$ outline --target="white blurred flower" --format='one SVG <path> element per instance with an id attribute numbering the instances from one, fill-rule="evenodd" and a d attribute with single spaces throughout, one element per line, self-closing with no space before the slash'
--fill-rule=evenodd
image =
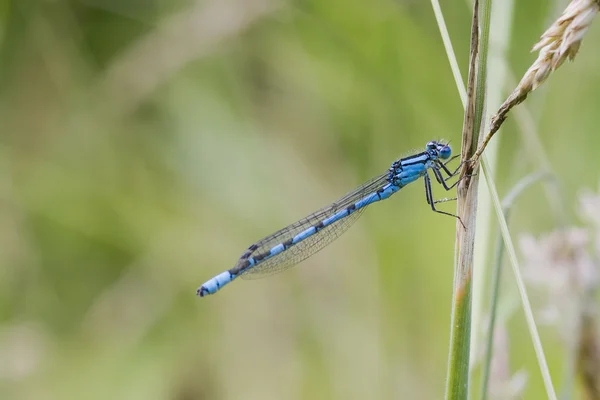
<path id="1" fill-rule="evenodd" d="M 520 245 L 524 260 L 523 275 L 529 285 L 545 294 L 546 307 L 538 313 L 537 321 L 554 325 L 560 329 L 569 349 L 575 352 L 573 356 L 577 364 L 576 370 L 581 377 L 586 398 L 600 398 L 600 345 L 598 334 L 598 314 L 595 296 L 599 283 L 600 235 L 600 195 L 587 190 L 579 197 L 579 213 L 586 228 L 569 228 L 549 233 L 537 239 L 530 235 L 523 236 L 520 241 Z"/>
<path id="2" fill-rule="evenodd" d="M 552 232 L 537 239 L 530 235 L 524 235 L 520 240 L 520 246 L 524 261 L 524 278 L 529 284 L 544 295 L 547 305 L 540 313 L 541 322 L 552 323 L 559 323 L 571 313 L 581 297 L 598 286 L 599 273 L 598 266 L 590 252 L 590 242 L 591 236 L 589 230 L 582 228 L 570 228 Z"/>

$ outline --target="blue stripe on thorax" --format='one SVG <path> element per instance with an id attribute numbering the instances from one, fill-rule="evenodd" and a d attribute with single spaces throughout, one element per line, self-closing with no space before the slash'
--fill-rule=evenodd
<path id="1" fill-rule="evenodd" d="M 404 168 L 403 169 L 407 166 L 420 163 L 424 163 L 429 160 L 431 156 L 427 152 L 423 152 L 409 157 L 404 158 L 400 160 L 400 166 Z"/>

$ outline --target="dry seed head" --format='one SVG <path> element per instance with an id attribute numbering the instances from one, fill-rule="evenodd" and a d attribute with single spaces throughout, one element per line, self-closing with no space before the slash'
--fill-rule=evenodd
<path id="1" fill-rule="evenodd" d="M 501 106 L 498 111 L 491 119 L 490 130 L 480 144 L 472 160 L 476 161 L 480 156 L 492 137 L 498 130 L 503 123 L 511 109 L 525 100 L 529 93 L 542 84 L 552 72 L 556 69 L 567 59 L 572 60 L 576 55 L 582 40 L 594 17 L 600 10 L 600 0 L 573 0 L 564 11 L 562 15 L 541 37 L 540 41 L 533 47 L 533 51 L 539 51 L 538 58 L 527 71 L 518 85 Z"/>
<path id="2" fill-rule="evenodd" d="M 567 59 L 572 60 L 579 49 L 582 40 L 593 19 L 600 9 L 600 0 L 573 0 L 568 6 L 560 17 L 541 37 L 540 41 L 533 47 L 532 51 L 539 51 L 539 56 L 526 73 L 519 85 L 523 91 L 530 91 L 535 89 L 556 69 Z"/>

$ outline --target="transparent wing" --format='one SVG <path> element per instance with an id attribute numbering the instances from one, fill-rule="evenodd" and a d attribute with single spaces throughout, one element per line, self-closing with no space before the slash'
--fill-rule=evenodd
<path id="1" fill-rule="evenodd" d="M 317 233 L 284 251 L 252 268 L 247 269 L 241 276 L 244 279 L 257 279 L 277 273 L 287 269 L 306 259 L 322 249 L 339 237 L 343 233 L 358 219 L 366 207 L 364 207 L 324 228 Z"/>
<path id="2" fill-rule="evenodd" d="M 274 274 L 289 268 L 314 254 L 335 240 L 355 222 L 367 206 L 356 210 L 351 214 L 323 228 L 313 235 L 255 266 L 244 271 L 241 276 L 245 279 L 255 279 Z M 378 190 L 387 184 L 387 174 L 383 174 L 368 181 L 329 206 L 323 208 L 299 221 L 284 228 L 250 246 L 250 256 L 265 253 L 274 247 L 292 238 L 298 234 L 351 205 L 368 195 Z M 243 257 L 238 261 L 236 268 L 241 266 L 246 261 L 247 257 Z"/>

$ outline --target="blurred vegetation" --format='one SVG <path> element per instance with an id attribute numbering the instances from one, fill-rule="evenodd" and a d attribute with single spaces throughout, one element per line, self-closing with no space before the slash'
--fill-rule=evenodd
<path id="1" fill-rule="evenodd" d="M 392 161 L 438 137 L 459 145 L 463 111 L 429 2 L 402 0 L 298 0 L 294 1 L 246 0 L 165 1 L 157 0 L 0 1 L 0 200 L 0 319 L 0 399 L 433 399 L 442 397 L 445 378 L 453 271 L 454 220 L 430 212 L 419 182 L 389 200 L 372 207 L 350 232 L 334 244 L 290 272 L 260 281 L 236 282 L 216 296 L 200 300 L 193 295 L 198 284 L 232 266 L 248 244 L 336 199 L 363 181 L 386 170 Z M 533 112 L 570 208 L 583 187 L 597 188 L 597 106 L 600 99 L 599 53 L 600 29 L 593 25 L 575 62 L 562 68 L 525 103 Z M 535 58 L 528 51 L 563 2 L 516 1 L 508 60 L 516 76 L 520 76 Z M 504 193 L 532 168 L 513 120 L 509 120 L 496 140 L 502 140 L 497 180 Z M 524 398 L 542 398 L 544 390 L 520 312 L 510 322 L 512 363 L 531 372 Z M 551 230 L 556 224 L 540 187 L 527 193 L 513 212 L 514 233 Z M 454 46 L 466 76 L 471 7 L 459 0 L 442 3 Z M 563 353 L 556 332 L 541 330 L 555 381 L 559 386 Z"/>

